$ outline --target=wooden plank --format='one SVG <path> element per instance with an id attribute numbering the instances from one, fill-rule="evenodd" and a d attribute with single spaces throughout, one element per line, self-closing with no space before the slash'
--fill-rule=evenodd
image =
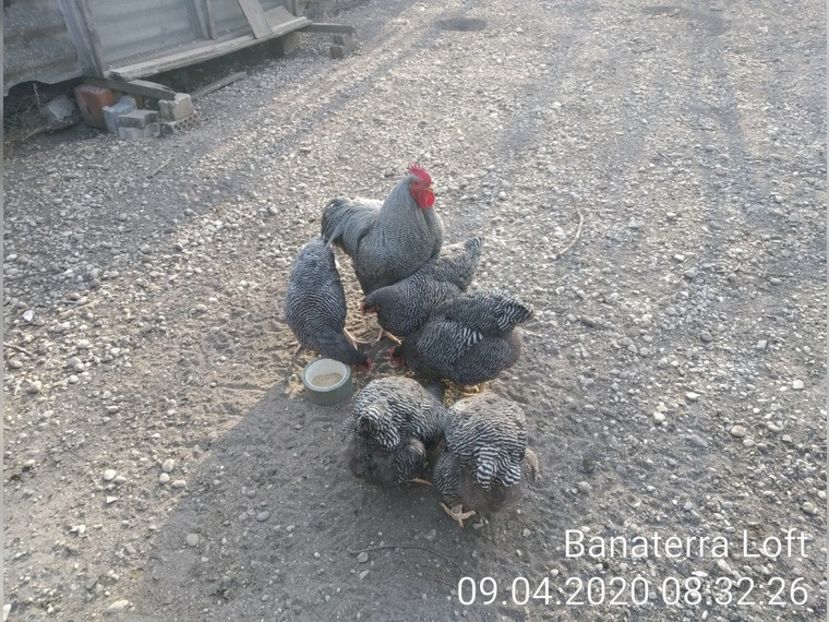
<path id="1" fill-rule="evenodd" d="M 353 26 L 343 24 L 323 23 L 312 23 L 302 29 L 306 32 L 318 32 L 342 34 L 355 34 L 356 30 Z"/>
<path id="2" fill-rule="evenodd" d="M 296 19 L 296 16 L 290 12 L 283 6 L 279 6 L 270 10 L 265 13 L 266 20 L 271 30 L 275 27 L 277 27 L 286 22 Z"/>
<path id="3" fill-rule="evenodd" d="M 105 78 L 85 77 L 83 82 L 93 85 L 116 90 L 153 99 L 165 99 L 174 100 L 176 93 L 174 90 L 166 86 L 153 82 L 142 80 L 125 81 Z"/>
<path id="4" fill-rule="evenodd" d="M 62 14 L 69 34 L 72 40 L 84 73 L 103 77 L 105 68 L 99 39 L 95 30 L 87 16 L 87 12 L 84 5 L 78 0 L 57 0 L 58 7 Z"/>
<path id="5" fill-rule="evenodd" d="M 110 69 L 107 77 L 128 81 L 211 59 L 240 50 L 265 40 L 274 38 L 301 29 L 310 23 L 310 19 L 303 17 L 298 17 L 274 27 L 270 36 L 258 39 L 251 35 L 245 35 L 226 40 L 202 42 L 165 55 Z"/>
<path id="6" fill-rule="evenodd" d="M 271 28 L 260 5 L 259 0 L 237 0 L 250 26 L 255 38 L 260 39 L 271 35 Z"/>
<path id="7" fill-rule="evenodd" d="M 207 39 L 208 37 L 207 27 L 202 15 L 202 0 L 191 0 L 185 3 L 190 23 L 196 36 L 196 38 Z"/>
<path id="8" fill-rule="evenodd" d="M 204 11 L 207 29 L 207 34 L 208 38 L 212 40 L 216 38 L 215 28 L 212 11 L 211 0 L 204 0 Z"/>
<path id="9" fill-rule="evenodd" d="M 231 84 L 241 79 L 245 78 L 248 74 L 244 71 L 231 74 L 194 90 L 190 94 L 193 101 L 205 95 L 213 92 Z"/>
<path id="10" fill-rule="evenodd" d="M 106 67 L 103 56 L 101 43 L 88 4 L 87 0 L 75 0 L 79 15 L 83 22 L 97 70 L 97 75 L 103 75 Z"/>

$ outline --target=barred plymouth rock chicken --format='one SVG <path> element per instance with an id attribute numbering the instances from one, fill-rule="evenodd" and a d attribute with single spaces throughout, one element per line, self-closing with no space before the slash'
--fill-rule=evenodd
<path id="1" fill-rule="evenodd" d="M 294 261 L 284 302 L 285 319 L 301 345 L 320 352 L 324 355 L 350 365 L 368 366 L 369 362 L 366 356 L 357 350 L 354 339 L 344 330 L 347 311 L 345 295 L 336 266 L 333 248 L 318 236 L 306 244 L 300 251 Z"/>
<path id="2" fill-rule="evenodd" d="M 444 246 L 439 255 L 430 260 L 413 274 L 391 285 L 375 290 L 363 299 L 363 309 L 368 312 L 376 312 L 382 329 L 398 337 L 405 337 L 413 333 L 423 326 L 437 306 L 458 296 L 465 291 L 471 283 L 478 265 L 481 253 L 482 239 L 475 237 L 461 243 Z"/>
<path id="3" fill-rule="evenodd" d="M 400 484 L 411 481 L 421 482 L 420 478 L 428 473 L 430 455 L 437 445 L 442 435 L 443 422 L 446 412 L 438 398 L 412 379 L 401 377 L 389 377 L 371 381 L 354 397 L 352 413 L 346 424 L 348 439 L 346 450 L 349 466 L 354 476 L 376 484 Z"/>
<path id="4" fill-rule="evenodd" d="M 521 337 L 514 328 L 532 317 L 533 310 L 519 300 L 496 289 L 489 289 L 466 294 L 442 304 L 434 312 L 426 324 L 394 350 L 393 359 L 404 362 L 411 369 L 422 376 L 450 380 L 460 385 L 476 385 L 491 379 L 503 370 L 514 365 L 520 355 Z"/>
<path id="5" fill-rule="evenodd" d="M 412 274 L 440 251 L 443 238 L 443 226 L 433 207 L 435 200 L 431 178 L 427 171 L 418 165 L 413 164 L 408 167 L 406 176 L 400 181 L 381 204 L 375 200 L 338 198 L 329 202 L 322 215 L 321 232 L 325 241 L 335 243 L 351 257 L 357 277 L 364 294 L 398 281 Z"/>
<path id="6" fill-rule="evenodd" d="M 525 483 L 538 481 L 539 465 L 535 453 L 527 447 L 527 432 L 525 415 L 521 407 L 516 403 L 489 393 L 458 401 L 447 413 L 444 428 L 445 438 L 438 450 L 439 454 L 433 470 L 433 483 L 442 497 L 441 507 L 463 528 L 463 520 L 477 513 L 488 513 L 496 511 L 520 498 Z"/>

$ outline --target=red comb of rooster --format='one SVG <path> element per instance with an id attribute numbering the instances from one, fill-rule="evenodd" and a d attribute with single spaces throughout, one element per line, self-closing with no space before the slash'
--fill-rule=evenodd
<path id="1" fill-rule="evenodd" d="M 407 171 L 408 173 L 415 176 L 420 180 L 425 183 L 431 185 L 432 181 L 431 177 L 427 171 L 420 165 L 415 163 L 412 163 L 408 166 Z"/>

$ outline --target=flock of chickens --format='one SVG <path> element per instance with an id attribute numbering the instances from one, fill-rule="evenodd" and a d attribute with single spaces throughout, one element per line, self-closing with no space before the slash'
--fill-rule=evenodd
<path id="1" fill-rule="evenodd" d="M 338 246 L 350 257 L 364 296 L 360 306 L 364 313 L 375 313 L 382 330 L 377 342 L 385 336 L 400 344 L 390 352 L 392 360 L 432 383 L 429 390 L 411 378 L 396 376 L 372 380 L 355 397 L 347 425 L 349 466 L 354 475 L 376 484 L 432 483 L 441 494 L 443 509 L 463 527 L 463 520 L 479 512 L 492 512 L 519 497 L 524 483 L 538 478 L 539 466 L 535 455 L 527 446 L 526 418 L 519 404 L 484 392 L 445 408 L 440 398 L 439 381 L 449 381 L 462 386 L 480 385 L 516 363 L 522 346 L 516 327 L 532 318 L 533 309 L 497 288 L 469 291 L 483 249 L 481 237 L 443 247 L 443 225 L 434 208 L 435 197 L 429 173 L 414 163 L 384 201 L 338 198 L 328 203 L 322 215 L 321 234 L 305 244 L 294 261 L 284 302 L 286 321 L 302 346 L 347 364 L 370 370 L 371 362 L 345 328 L 347 306 L 333 247 Z"/>

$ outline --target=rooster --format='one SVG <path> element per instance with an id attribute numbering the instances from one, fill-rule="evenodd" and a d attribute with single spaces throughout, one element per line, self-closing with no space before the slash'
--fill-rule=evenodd
<path id="1" fill-rule="evenodd" d="M 532 318 L 533 310 L 519 300 L 496 289 L 490 289 L 466 294 L 440 305 L 422 328 L 408 338 L 392 352 L 393 361 L 402 362 L 418 374 L 451 381 L 459 385 L 477 385 L 493 378 L 500 372 L 516 363 L 520 353 L 521 340 L 514 328 Z"/>
<path id="2" fill-rule="evenodd" d="M 294 261 L 284 302 L 284 310 L 286 321 L 294 333 L 300 345 L 320 352 L 324 355 L 350 365 L 369 367 L 369 359 L 356 348 L 356 341 L 344 330 L 347 310 L 344 290 L 337 270 L 333 248 L 318 236 L 307 243 L 300 251 Z"/>
<path id="3" fill-rule="evenodd" d="M 517 403 L 491 394 L 478 395 L 458 402 L 447 412 L 444 428 L 445 439 L 436 451 L 439 455 L 433 469 L 433 484 L 442 497 L 441 507 L 463 528 L 463 520 L 481 512 L 486 513 L 494 512 L 520 498 L 525 483 L 538 481 L 539 465 L 535 453 L 527 447 L 527 432 L 524 412 Z"/>
<path id="4" fill-rule="evenodd" d="M 437 306 L 462 294 L 471 283 L 480 258 L 482 243 L 482 238 L 470 238 L 466 242 L 444 246 L 440 254 L 430 260 L 414 273 L 398 282 L 375 290 L 365 297 L 362 304 L 363 312 L 376 312 L 381 326 L 387 332 L 398 337 L 409 336 L 423 326 Z"/>
<path id="5" fill-rule="evenodd" d="M 401 484 L 407 482 L 429 483 L 419 478 L 426 475 L 430 455 L 440 441 L 445 414 L 445 410 L 438 398 L 412 379 L 396 376 L 372 380 L 354 398 L 351 416 L 346 424 L 348 437 L 346 451 L 349 466 L 354 476 L 376 484 Z"/>
<path id="6" fill-rule="evenodd" d="M 423 167 L 413 164 L 408 167 L 406 176 L 395 186 L 382 204 L 375 200 L 338 198 L 329 202 L 324 210 L 321 223 L 321 233 L 326 242 L 335 243 L 351 257 L 357 278 L 365 295 L 377 289 L 396 282 L 412 274 L 440 251 L 443 238 L 443 225 L 434 208 L 435 198 L 429 173 Z"/>

